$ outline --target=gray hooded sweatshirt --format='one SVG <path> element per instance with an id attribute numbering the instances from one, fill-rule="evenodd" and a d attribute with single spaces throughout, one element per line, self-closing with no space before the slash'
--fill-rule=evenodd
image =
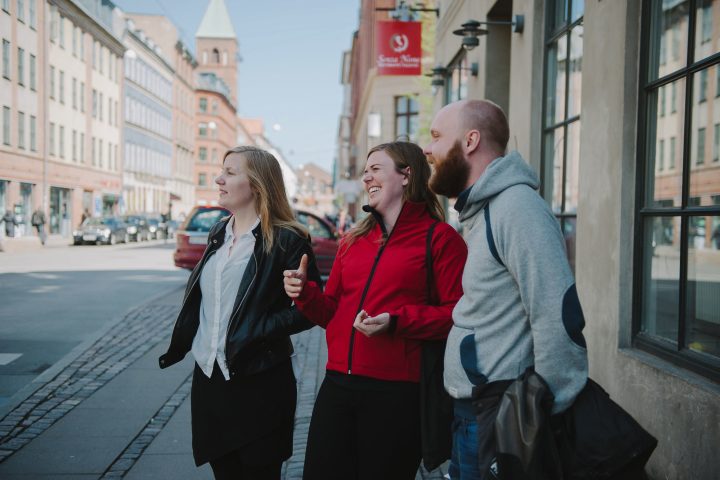
<path id="1" fill-rule="evenodd" d="M 453 326 L 449 335 L 445 357 L 445 388 L 456 399 L 471 399 L 473 387 L 494 381 L 515 379 L 531 366 L 547 381 L 555 397 L 553 413 L 565 410 L 586 383 L 588 367 L 585 339 L 582 334 L 584 319 L 577 295 L 573 275 L 567 260 L 563 236 L 556 219 L 547 204 L 537 193 L 539 182 L 534 172 L 516 151 L 493 161 L 472 188 L 459 216 L 469 252 L 462 280 L 464 294 L 453 311 Z"/>

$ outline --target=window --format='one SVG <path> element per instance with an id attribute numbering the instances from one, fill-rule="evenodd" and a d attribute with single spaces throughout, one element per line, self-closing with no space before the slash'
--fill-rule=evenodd
<path id="1" fill-rule="evenodd" d="M 65 27 L 64 29 L 65 22 L 65 18 L 61 15 L 60 14 L 58 23 L 59 27 L 59 46 L 64 49 L 65 47 Z"/>
<path id="2" fill-rule="evenodd" d="M 51 66 L 50 67 L 50 87 L 49 98 L 54 99 L 55 99 L 55 67 Z"/>
<path id="3" fill-rule="evenodd" d="M 65 82 L 64 81 L 65 75 L 63 71 L 59 71 L 59 100 L 61 104 L 65 104 L 64 87 Z"/>
<path id="4" fill-rule="evenodd" d="M 16 7 L 17 5 L 17 9 L 16 13 L 18 21 L 19 21 L 24 23 L 25 19 L 25 14 L 24 1 L 22 0 L 17 0 Z"/>
<path id="5" fill-rule="evenodd" d="M 77 29 L 78 28 L 73 25 L 72 30 L 72 54 L 73 56 L 77 56 Z"/>
<path id="6" fill-rule="evenodd" d="M 706 101 L 707 97 L 708 72 L 706 68 L 699 73 L 699 79 L 698 102 L 700 103 Z"/>
<path id="7" fill-rule="evenodd" d="M 54 156 L 55 154 L 55 124 L 52 122 L 50 122 L 49 139 L 49 154 Z"/>
<path id="8" fill-rule="evenodd" d="M 200 122 L 199 125 L 198 129 L 198 133 L 200 137 L 207 137 L 207 133 L 208 125 L 206 122 Z"/>
<path id="9" fill-rule="evenodd" d="M 18 56 L 17 60 L 18 66 L 18 84 L 24 87 L 25 80 L 24 69 L 25 71 L 24 53 L 24 49 L 18 47 Z"/>
<path id="10" fill-rule="evenodd" d="M 704 164 L 705 148 L 705 144 L 706 128 L 699 128 L 697 135 L 697 154 L 695 164 L 700 165 Z"/>
<path id="11" fill-rule="evenodd" d="M 93 40 L 92 57 L 92 67 L 95 68 L 96 68 L 97 64 L 97 41 Z"/>
<path id="12" fill-rule="evenodd" d="M 113 118 L 112 109 L 113 105 L 112 100 L 111 98 L 108 98 L 108 122 L 111 126 L 113 123 Z"/>
<path id="13" fill-rule="evenodd" d="M 451 62 L 447 68 L 447 72 L 445 79 L 445 103 L 450 103 L 467 98 L 467 86 L 469 78 L 469 70 L 466 50 L 463 49 Z"/>
<path id="14" fill-rule="evenodd" d="M 77 161 L 77 131 L 73 129 L 72 132 L 72 161 L 75 162 Z"/>
<path id="15" fill-rule="evenodd" d="M 99 92 L 98 108 L 99 112 L 99 120 L 102 121 L 103 119 L 103 96 L 102 92 Z"/>
<path id="16" fill-rule="evenodd" d="M 91 153 L 92 166 L 96 166 L 96 138 L 92 136 Z"/>
<path id="17" fill-rule="evenodd" d="M 10 0 L 2 0 L 2 8 L 4 11 L 9 13 L 10 4 Z"/>
<path id="18" fill-rule="evenodd" d="M 213 100 L 212 103 L 212 114 L 217 115 L 218 113 L 218 108 L 219 108 L 217 100 Z"/>
<path id="19" fill-rule="evenodd" d="M 712 8 L 708 1 L 702 8 L 702 43 L 709 42 L 712 38 Z"/>
<path id="20" fill-rule="evenodd" d="M 22 112 L 18 112 L 18 149 L 25 149 L 25 114 Z"/>
<path id="21" fill-rule="evenodd" d="M 717 162 L 720 161 L 720 123 L 716 123 L 714 126 L 713 145 L 713 162 Z"/>
<path id="22" fill-rule="evenodd" d="M 3 56 L 3 60 L 2 73 L 4 78 L 10 79 L 11 63 L 10 65 L 11 60 L 10 58 L 11 54 L 10 49 L 10 42 L 4 39 L 3 40 L 3 50 L 2 54 Z"/>
<path id="23" fill-rule="evenodd" d="M 666 104 L 666 88 L 661 86 L 660 91 L 660 115 L 661 117 L 665 116 Z"/>
<path id="24" fill-rule="evenodd" d="M 205 173 L 199 173 L 198 178 L 198 186 L 207 186 L 207 177 Z"/>
<path id="25" fill-rule="evenodd" d="M 216 47 L 212 52 L 212 59 L 214 63 L 219 64 L 220 62 L 220 54 L 218 49 Z"/>
<path id="26" fill-rule="evenodd" d="M 11 129 L 10 125 L 11 119 L 11 113 L 9 107 L 3 106 L 3 144 L 8 146 L 11 144 L 10 141 Z"/>
<path id="27" fill-rule="evenodd" d="M 84 138 L 84 134 L 82 131 L 80 134 L 80 142 L 79 146 L 80 154 L 80 162 L 84 164 L 84 143 L 85 145 Z"/>
<path id="28" fill-rule="evenodd" d="M 717 157 L 720 128 L 706 99 L 708 78 L 717 78 L 720 61 L 713 47 L 703 42 L 708 32 L 712 30 L 712 16 L 718 14 L 716 4 L 703 0 L 679 0 L 671 2 L 646 2 L 643 17 L 643 37 L 640 87 L 641 141 L 638 147 L 639 172 L 637 182 L 638 193 L 635 280 L 633 327 L 634 345 L 714 379 L 720 379 L 720 311 L 717 301 L 720 296 L 720 277 L 715 259 L 720 255 L 720 201 L 720 176 L 710 175 L 707 168 L 694 168 L 706 164 L 707 136 L 709 130 L 713 135 L 712 161 Z M 660 174 L 655 148 L 665 139 L 669 139 L 669 173 Z M 660 59 L 660 37 L 672 34 L 674 64 L 663 65 Z M 670 87 L 672 115 L 660 120 L 661 89 Z"/>
<path id="29" fill-rule="evenodd" d="M 36 79 L 36 59 L 35 55 L 29 54 L 29 85 L 31 90 L 35 91 L 37 86 Z"/>
<path id="30" fill-rule="evenodd" d="M 78 29 L 78 37 L 80 54 L 80 58 L 82 62 L 85 62 L 85 58 L 84 55 L 85 51 L 84 46 L 85 45 L 84 38 L 84 33 L 79 27 Z"/>
<path id="31" fill-rule="evenodd" d="M 554 0 L 547 3 L 547 34 L 545 42 L 545 58 L 542 157 L 541 173 L 544 197 L 548 202 L 559 221 L 565 239 L 569 261 L 574 270 L 575 235 L 576 215 L 579 193 L 578 185 L 579 175 L 581 93 L 583 53 L 583 36 L 584 0 Z"/>
<path id="32" fill-rule="evenodd" d="M 104 72 L 104 46 L 100 45 L 99 48 L 99 70 L 102 75 Z"/>
<path id="33" fill-rule="evenodd" d="M 96 89 L 92 89 L 92 116 L 93 118 L 97 118 L 98 108 L 98 93 Z"/>
<path id="34" fill-rule="evenodd" d="M 200 112 L 204 113 L 207 112 L 207 104 L 208 106 L 207 98 L 203 97 L 202 96 L 199 100 L 199 106 Z"/>
<path id="35" fill-rule="evenodd" d="M 665 140 L 661 139 L 659 145 L 659 152 L 657 162 L 657 167 L 658 171 L 662 171 L 664 168 L 665 148 Z"/>
<path id="36" fill-rule="evenodd" d="M 399 140 L 403 140 L 412 142 L 416 142 L 419 128 L 419 105 L 416 96 L 401 96 L 395 98 L 395 138 Z"/>
<path id="37" fill-rule="evenodd" d="M 213 148 L 211 152 L 211 161 L 213 164 L 217 164 L 218 162 L 218 153 L 217 149 Z"/>
<path id="38" fill-rule="evenodd" d="M 36 153 L 37 149 L 37 121 L 36 117 L 31 115 L 29 121 L 30 119 L 30 150 Z"/>
<path id="39" fill-rule="evenodd" d="M 57 34 L 57 18 L 58 16 L 57 7 L 53 5 L 49 5 L 50 23 L 50 41 L 53 42 L 56 40 Z"/>
<path id="40" fill-rule="evenodd" d="M 72 82 L 72 108 L 76 110 L 77 110 L 77 79 L 73 77 Z"/>
<path id="41" fill-rule="evenodd" d="M 205 147 L 199 147 L 198 154 L 199 159 L 201 162 L 205 162 L 207 159 L 207 148 Z"/>
<path id="42" fill-rule="evenodd" d="M 85 101 L 84 82 L 80 82 L 80 110 L 81 112 L 85 112 Z"/>
<path id="43" fill-rule="evenodd" d="M 29 0 L 28 4 L 29 10 L 28 12 L 29 16 L 29 26 L 34 29 L 36 28 L 37 21 L 36 14 L 36 0 Z"/>
<path id="44" fill-rule="evenodd" d="M 58 144 L 59 156 L 61 158 L 65 158 L 65 130 L 64 126 L 59 126 L 59 146 Z"/>

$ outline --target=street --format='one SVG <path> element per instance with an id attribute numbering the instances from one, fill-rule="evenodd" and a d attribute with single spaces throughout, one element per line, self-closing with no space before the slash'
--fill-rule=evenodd
<path id="1" fill-rule="evenodd" d="M 192 455 L 190 424 L 190 389 L 193 360 L 191 356 L 163 371 L 157 367 L 157 357 L 165 351 L 180 304 L 187 273 L 172 266 L 173 243 L 155 242 L 104 247 L 75 247 L 57 245 L 2 257 L 0 311 L 3 320 L 0 326 L 0 360 L 0 382 L 4 404 L 0 406 L 0 479 L 17 479 L 212 479 L 210 466 L 195 467 Z M 297 379 L 298 399 L 295 423 L 293 456 L 283 465 L 282 479 L 302 479 L 305 447 L 313 405 L 324 374 L 327 353 L 323 330 L 315 328 L 292 337 L 296 353 L 293 361 Z M 447 469 L 445 465 L 431 473 L 419 469 L 416 479 L 440 479 Z"/>
<path id="2" fill-rule="evenodd" d="M 75 348 L 92 339 L 104 328 L 116 322 L 124 313 L 164 291 L 183 284 L 187 278 L 187 272 L 174 267 L 172 260 L 174 242 L 151 242 L 112 246 L 74 246 L 60 245 L 26 252 L 3 255 L 0 267 L 0 341 L 0 413 L 13 396 Z"/>

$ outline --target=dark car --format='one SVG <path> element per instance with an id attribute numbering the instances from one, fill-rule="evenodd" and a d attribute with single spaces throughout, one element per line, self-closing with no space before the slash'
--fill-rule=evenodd
<path id="1" fill-rule="evenodd" d="M 230 213 L 226 210 L 217 206 L 199 206 L 192 210 L 190 214 L 176 232 L 176 241 L 177 245 L 174 257 L 176 267 L 191 269 L 194 268 L 201 258 L 207 244 L 208 232 L 215 223 Z M 321 217 L 310 212 L 300 210 L 295 212 L 299 222 L 307 227 L 311 235 L 312 241 L 312 247 L 317 259 L 319 271 L 324 277 L 329 275 L 337 250 L 338 242 L 334 227 Z"/>
<path id="2" fill-rule="evenodd" d="M 73 232 L 73 241 L 74 245 L 87 244 L 103 244 L 112 245 L 118 242 L 128 243 L 129 237 L 126 224 L 120 217 L 92 217 L 85 219 L 79 229 Z"/>
<path id="3" fill-rule="evenodd" d="M 166 225 L 162 218 L 158 217 L 147 217 L 147 221 L 149 233 L 151 239 L 158 239 L 167 238 Z"/>
<path id="4" fill-rule="evenodd" d="M 127 228 L 130 240 L 138 242 L 152 239 L 147 219 L 144 215 L 128 215 L 123 219 L 129 228 Z"/>

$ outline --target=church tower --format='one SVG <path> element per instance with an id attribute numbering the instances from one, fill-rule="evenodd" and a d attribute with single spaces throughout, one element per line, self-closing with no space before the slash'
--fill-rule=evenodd
<path id="1" fill-rule="evenodd" d="M 231 101 L 237 108 L 237 84 L 238 76 L 237 69 L 238 47 L 237 38 L 225 4 L 223 0 L 211 0 L 196 34 L 196 54 L 199 65 L 196 70 L 199 73 L 213 73 L 224 81 L 230 89 Z"/>

